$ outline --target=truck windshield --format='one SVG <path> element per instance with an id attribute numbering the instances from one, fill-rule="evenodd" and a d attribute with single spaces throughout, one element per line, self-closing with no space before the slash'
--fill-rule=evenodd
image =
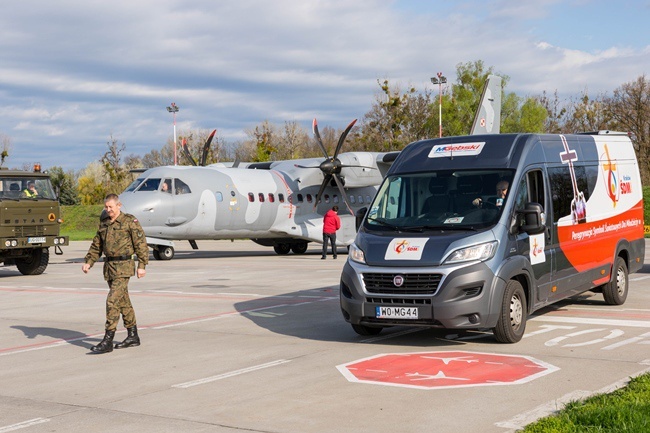
<path id="1" fill-rule="evenodd" d="M 365 228 L 376 231 L 396 230 L 417 232 L 431 230 L 476 230 L 493 226 L 498 220 L 507 199 L 508 188 L 513 174 L 512 170 L 454 170 L 389 176 L 385 179 L 372 204 L 364 224 Z"/>
<path id="2" fill-rule="evenodd" d="M 39 199 L 57 200 L 57 197 L 53 189 L 49 178 L 4 177 L 0 177 L 0 199 L 14 199 L 19 200 L 28 199 L 32 200 Z"/>

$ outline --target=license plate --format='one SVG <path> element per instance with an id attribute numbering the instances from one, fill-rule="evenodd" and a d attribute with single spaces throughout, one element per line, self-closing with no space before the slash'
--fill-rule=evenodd
<path id="1" fill-rule="evenodd" d="M 33 243 L 45 243 L 46 239 L 45 237 L 28 237 L 28 243 L 32 244 Z"/>
<path id="2" fill-rule="evenodd" d="M 376 318 L 384 318 L 388 319 L 390 318 L 399 319 L 418 319 L 418 309 L 415 307 L 376 307 Z"/>

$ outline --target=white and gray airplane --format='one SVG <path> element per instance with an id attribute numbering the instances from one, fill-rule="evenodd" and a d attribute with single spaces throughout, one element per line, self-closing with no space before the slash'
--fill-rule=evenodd
<path id="1" fill-rule="evenodd" d="M 346 137 L 356 121 L 351 122 L 341 136 L 333 156 L 329 156 L 321 140 L 315 118 L 312 129 L 325 158 L 313 158 L 262 163 L 246 163 L 236 167 L 214 164 L 203 166 L 214 131 L 205 143 L 200 165 L 195 162 L 184 145 L 185 154 L 193 165 L 156 167 L 143 172 L 120 196 L 124 211 L 132 214 L 140 221 L 156 259 L 168 260 L 174 257 L 174 240 L 188 240 L 193 248 L 197 250 L 196 240 L 251 239 L 261 245 L 273 247 L 277 254 L 303 254 L 311 241 L 322 243 L 322 229 L 323 215 L 336 204 L 340 207 L 341 228 L 337 233 L 337 246 L 347 246 L 353 242 L 356 232 L 356 213 L 361 209 L 369 206 L 385 174 L 399 152 L 340 152 Z M 476 114 L 484 120 L 475 119 L 472 134 L 499 133 L 501 77 L 489 76 Z"/>

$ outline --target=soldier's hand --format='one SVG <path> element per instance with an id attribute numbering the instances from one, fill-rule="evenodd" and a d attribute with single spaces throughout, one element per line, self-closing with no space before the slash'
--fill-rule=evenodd
<path id="1" fill-rule="evenodd" d="M 82 270 L 84 273 L 88 273 L 88 272 L 90 268 L 90 264 L 86 263 L 85 262 L 82 266 Z"/>
<path id="2" fill-rule="evenodd" d="M 146 270 L 144 269 L 137 269 L 137 277 L 139 278 L 143 278 L 146 274 Z"/>

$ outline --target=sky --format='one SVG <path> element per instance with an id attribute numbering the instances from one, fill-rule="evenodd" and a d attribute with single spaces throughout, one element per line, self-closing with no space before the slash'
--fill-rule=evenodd
<path id="1" fill-rule="evenodd" d="M 232 143 L 246 139 L 246 132 L 266 120 L 276 125 L 295 120 L 309 132 L 312 119 L 317 117 L 319 125 L 340 129 L 369 111 L 380 90 L 376 80 L 388 79 L 392 84 L 435 90 L 429 79 L 440 71 L 453 83 L 457 64 L 482 60 L 486 66 L 510 77 L 506 91 L 524 97 L 556 92 L 563 98 L 582 95 L 612 94 L 615 89 L 650 72 L 650 0 L 535 0 L 447 0 L 250 0 L 226 1 L 204 0 L 56 0 L 23 0 L 4 3 L 0 17 L 0 137 L 12 143 L 4 166 L 21 168 L 37 162 L 45 168 L 57 166 L 76 171 L 101 158 L 111 137 L 126 145 L 125 155 L 143 155 L 162 146 L 173 137 L 173 116 L 165 109 L 174 101 L 179 108 L 176 118 L 177 131 L 216 128 L 219 136 Z"/>

